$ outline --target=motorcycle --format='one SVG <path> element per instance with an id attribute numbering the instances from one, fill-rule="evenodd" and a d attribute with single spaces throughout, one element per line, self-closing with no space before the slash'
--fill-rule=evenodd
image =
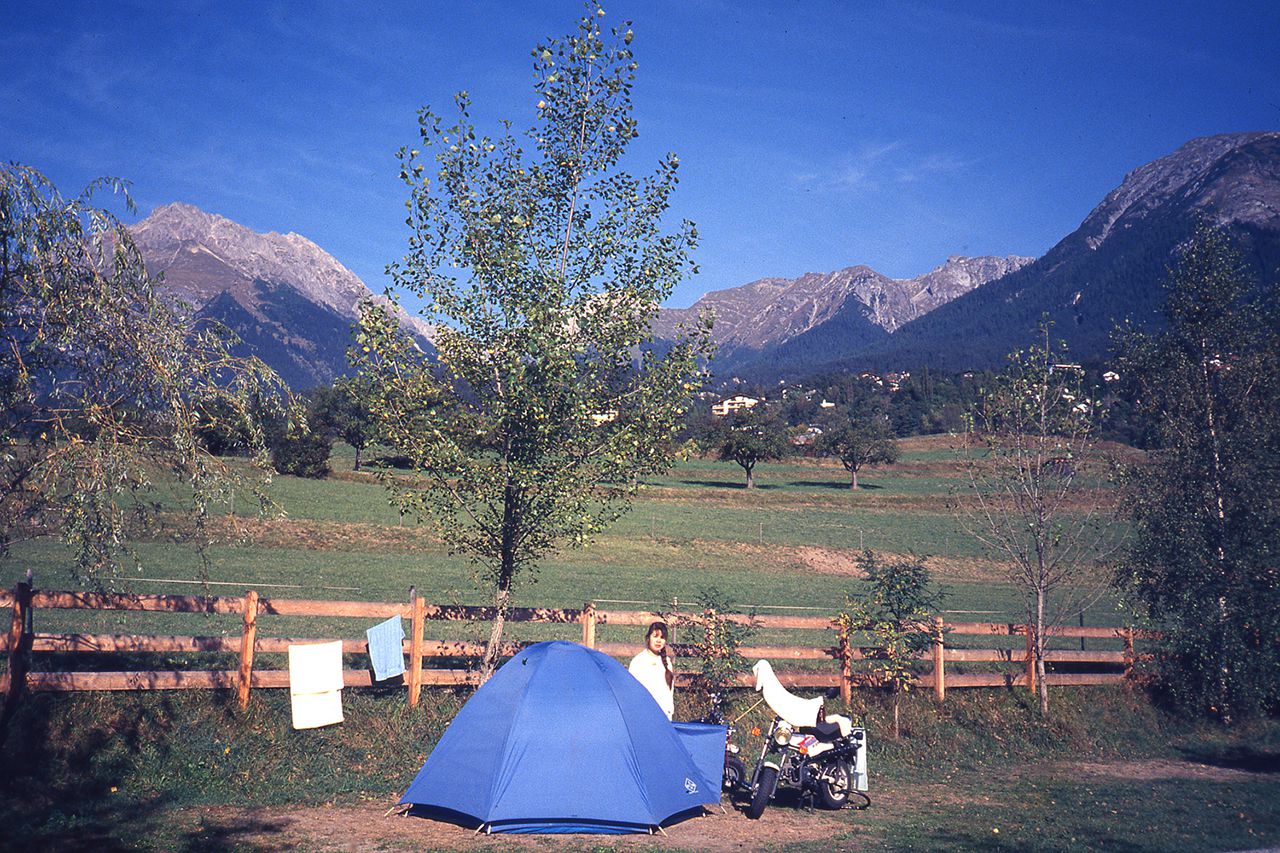
<path id="1" fill-rule="evenodd" d="M 732 794 L 745 785 L 747 774 L 746 765 L 740 757 L 740 748 L 732 740 L 737 730 L 735 725 L 723 715 L 722 698 L 720 693 L 711 693 L 711 710 L 704 716 L 695 721 L 696 722 L 727 726 L 726 752 L 722 783 L 722 790 Z"/>
<path id="2" fill-rule="evenodd" d="M 751 799 L 746 811 L 748 818 L 758 819 L 781 787 L 794 789 L 828 809 L 842 809 L 854 795 L 867 803 L 866 731 L 844 716 L 824 714 L 823 698 L 803 699 L 792 694 L 777 680 L 768 661 L 761 660 L 753 668 L 756 680 L 755 689 L 763 693 L 764 700 L 776 715 L 769 728 L 750 782 Z M 761 734 L 756 728 L 752 735 Z"/>

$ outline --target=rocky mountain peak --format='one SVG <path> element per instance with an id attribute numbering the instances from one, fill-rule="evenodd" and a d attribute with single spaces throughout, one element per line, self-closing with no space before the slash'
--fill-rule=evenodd
<path id="1" fill-rule="evenodd" d="M 155 207 L 151 214 L 129 229 L 151 272 L 163 275 L 163 292 L 193 307 L 198 316 L 215 319 L 234 331 L 242 341 L 243 351 L 259 355 L 295 388 L 301 389 L 328 382 L 349 369 L 346 356 L 360 300 L 373 296 L 363 282 L 340 262 L 309 239 L 297 233 L 259 233 L 229 219 L 180 202 Z M 433 329 L 418 318 L 399 312 L 400 320 L 424 348 L 429 347 Z"/>
<path id="2" fill-rule="evenodd" d="M 160 206 L 130 230 L 154 272 L 164 272 L 175 293 L 198 307 L 220 292 L 255 280 L 290 286 L 311 301 L 324 305 L 344 317 L 355 318 L 355 304 L 370 292 L 361 279 L 309 239 L 297 234 L 259 233 L 222 216 L 208 213 L 188 204 L 178 202 Z"/>
<path id="3" fill-rule="evenodd" d="M 1129 172 L 1120 185 L 1106 196 L 1084 221 L 1077 233 L 1090 249 L 1096 249 L 1117 227 L 1128 227 L 1156 210 L 1185 196 L 1195 206 L 1213 209 L 1214 216 L 1223 221 L 1272 221 L 1280 207 L 1280 194 L 1276 189 L 1276 151 L 1280 149 L 1280 132 L 1250 132 L 1204 137 L 1190 140 L 1172 153 Z M 1253 181 L 1254 188 L 1268 190 L 1264 199 L 1248 193 L 1250 209 L 1234 209 L 1228 196 L 1209 198 L 1210 184 L 1219 183 L 1223 173 L 1229 171 L 1246 173 L 1231 175 L 1231 182 L 1237 196 L 1240 182 L 1250 183 L 1248 172 L 1255 168 L 1267 171 L 1262 180 Z"/>
<path id="4" fill-rule="evenodd" d="M 1023 266 L 1034 259 L 1012 256 L 1003 258 L 951 256 L 943 265 L 921 276 L 909 279 L 892 279 L 861 263 L 832 272 L 808 272 L 796 279 L 766 278 L 738 287 L 709 293 L 688 309 L 663 309 L 653 329 L 658 337 L 671 337 L 679 324 L 705 309 L 715 310 L 716 319 L 713 335 L 723 355 L 740 349 L 758 351 L 777 346 L 829 322 L 853 322 L 857 325 L 869 324 L 891 334 L 902 325 L 967 292 Z"/>

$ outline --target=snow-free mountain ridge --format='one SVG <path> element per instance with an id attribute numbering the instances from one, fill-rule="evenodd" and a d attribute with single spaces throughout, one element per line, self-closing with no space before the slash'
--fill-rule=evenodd
<path id="1" fill-rule="evenodd" d="M 220 321 L 243 339 L 242 350 L 259 356 L 297 390 L 327 383 L 348 370 L 347 353 L 359 302 L 374 295 L 355 274 L 309 239 L 295 233 L 259 233 L 229 219 L 181 202 L 161 206 L 129 229 L 152 274 L 163 274 L 162 292 L 195 308 L 199 316 Z M 430 336 L 430 327 L 415 318 L 404 316 L 403 320 L 424 343 Z"/>

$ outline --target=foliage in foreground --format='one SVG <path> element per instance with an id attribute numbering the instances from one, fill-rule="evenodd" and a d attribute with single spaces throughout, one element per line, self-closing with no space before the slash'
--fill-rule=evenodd
<path id="1" fill-rule="evenodd" d="M 250 408 L 253 401 L 274 401 L 284 393 L 277 377 L 258 360 L 234 357 L 230 338 L 162 298 L 126 228 L 110 212 L 91 204 L 95 190 L 115 191 L 133 208 L 122 182 L 100 179 L 74 198 L 65 198 L 45 176 L 30 167 L 4 164 L 0 166 L 0 416 L 0 559 L 14 541 L 56 532 L 71 546 L 76 576 L 102 583 L 115 577 L 129 537 L 157 521 L 156 492 L 166 483 L 178 483 L 199 543 L 210 505 L 221 500 L 240 477 L 206 448 L 202 433 L 242 435 L 249 453 L 265 468 L 265 443 Z M 250 486 L 262 502 L 265 477 Z"/>
<path id="2" fill-rule="evenodd" d="M 427 359 L 400 336 L 392 312 L 370 306 L 359 337 L 363 373 L 373 383 L 371 407 L 391 443 L 431 480 L 429 489 L 396 489 L 402 508 L 435 519 L 455 549 L 473 558 L 498 610 L 482 671 L 491 673 L 516 579 L 564 543 L 582 544 L 624 512 L 639 475 L 666 470 L 674 456 L 676 433 L 703 374 L 698 361 L 707 354 L 707 327 L 692 331 L 663 354 L 647 346 L 656 309 L 693 265 L 688 258 L 697 236 L 691 222 L 666 231 L 662 220 L 677 182 L 678 157 L 669 154 L 650 177 L 635 179 L 618 165 L 636 131 L 630 95 L 636 66 L 626 23 L 607 34 L 600 26 L 605 11 L 591 5 L 574 33 L 533 50 L 538 120 L 522 141 L 507 125 L 496 137 L 480 134 L 471 122 L 469 96 L 460 92 L 450 124 L 427 108 L 419 114 L 421 144 L 435 162 L 428 169 L 418 149 L 402 150 L 402 177 L 410 187 L 409 222 L 413 230 L 405 262 L 390 267 L 397 286 L 424 299 L 424 316 L 436 324 L 437 363 Z"/>
<path id="3" fill-rule="evenodd" d="M 1131 384 L 1137 412 L 1150 431 L 1149 463 L 1130 472 L 1127 505 L 1136 532 L 1119 580 L 1166 634 L 1169 643 L 1162 664 L 1165 686 L 1177 705 L 1224 719 L 1280 709 L 1280 464 L 1280 313 L 1275 286 L 1263 294 L 1224 234 L 1202 226 L 1172 272 L 1166 309 L 1168 329 L 1154 334 L 1130 331 L 1121 337 L 1120 368 Z"/>
<path id="4" fill-rule="evenodd" d="M 733 606 L 726 594 L 717 588 L 708 587 L 701 590 L 696 599 L 699 609 L 696 613 L 675 611 L 665 614 L 668 623 L 678 631 L 677 642 L 692 651 L 697 660 L 697 667 L 691 674 L 691 682 L 684 698 L 693 716 L 702 717 L 714 710 L 724 711 L 714 706 L 723 703 L 724 697 L 736 683 L 737 675 L 750 670 L 750 663 L 743 658 L 739 649 L 748 643 L 758 627 L 753 613 L 745 615 L 733 613 Z"/>

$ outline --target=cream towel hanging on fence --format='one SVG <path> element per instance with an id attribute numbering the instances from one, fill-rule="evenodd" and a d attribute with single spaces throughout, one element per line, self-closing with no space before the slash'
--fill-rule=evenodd
<path id="1" fill-rule="evenodd" d="M 343 722 L 341 691 L 343 686 L 342 649 L 341 640 L 327 643 L 292 645 L 288 647 L 292 717 L 294 729 L 309 729 Z"/>

